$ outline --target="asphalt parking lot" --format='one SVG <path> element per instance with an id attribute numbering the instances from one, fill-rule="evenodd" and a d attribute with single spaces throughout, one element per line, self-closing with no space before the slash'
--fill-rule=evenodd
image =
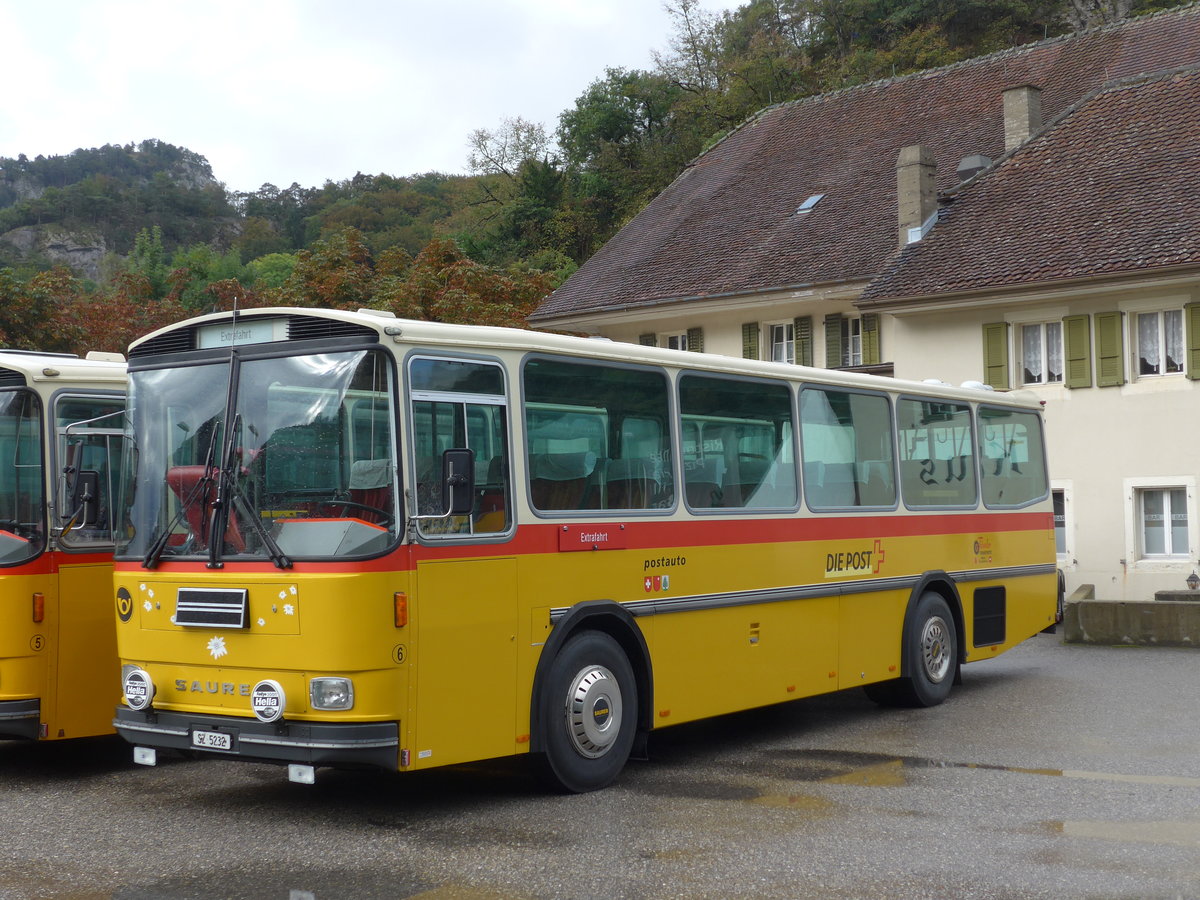
<path id="1" fill-rule="evenodd" d="M 964 668 L 964 681 L 943 706 L 927 710 L 880 710 L 856 690 L 656 732 L 649 761 L 632 763 L 613 788 L 580 796 L 548 795 L 512 760 L 413 775 L 319 770 L 315 786 L 292 785 L 276 766 L 166 755 L 156 769 L 132 765 L 130 748 L 116 739 L 54 744 L 0 743 L 0 900 L 11 898 L 278 898 L 284 900 L 409 897 L 508 900 L 548 898 L 1200 898 L 1200 654 L 1197 650 L 1063 645 L 1057 635 L 1039 635 L 999 659 Z"/>

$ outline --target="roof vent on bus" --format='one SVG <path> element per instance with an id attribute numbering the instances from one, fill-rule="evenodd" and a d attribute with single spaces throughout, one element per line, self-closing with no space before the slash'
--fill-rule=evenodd
<path id="1" fill-rule="evenodd" d="M 397 317 L 393 311 L 361 307 L 356 311 L 361 314 L 370 315 L 378 317 L 394 319 Z"/>
<path id="2" fill-rule="evenodd" d="M 975 380 L 970 380 L 962 383 L 960 387 L 967 389 L 986 391 L 990 392 L 994 392 L 994 386 Z"/>
<path id="3" fill-rule="evenodd" d="M 86 360 L 94 361 L 111 362 L 121 363 L 126 361 L 124 355 L 116 352 L 96 351 L 88 351 L 85 357 Z"/>

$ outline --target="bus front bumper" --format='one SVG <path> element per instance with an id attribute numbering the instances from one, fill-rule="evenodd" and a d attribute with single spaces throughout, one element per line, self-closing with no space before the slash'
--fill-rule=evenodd
<path id="1" fill-rule="evenodd" d="M 139 747 L 211 752 L 215 755 L 270 762 L 334 766 L 369 766 L 394 771 L 398 769 L 399 728 L 396 722 L 347 723 L 343 724 L 289 721 L 268 724 L 240 717 L 185 714 L 159 711 L 135 711 L 119 706 L 113 725 L 125 740 Z"/>
<path id="2" fill-rule="evenodd" d="M 0 701 L 0 739 L 20 739 L 37 740 L 40 736 L 40 699 L 26 699 L 24 700 Z"/>

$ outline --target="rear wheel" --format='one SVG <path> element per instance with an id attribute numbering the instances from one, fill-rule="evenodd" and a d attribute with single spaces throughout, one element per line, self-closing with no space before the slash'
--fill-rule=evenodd
<path id="1" fill-rule="evenodd" d="M 942 703 L 950 693 L 958 666 L 958 639 L 953 616 L 945 599 L 935 592 L 926 592 L 919 599 L 903 639 L 902 651 L 905 656 L 907 676 L 896 680 L 870 685 L 865 688 L 868 697 L 881 705 L 915 707 L 930 707 Z"/>
<path id="2" fill-rule="evenodd" d="M 551 665 L 541 702 L 544 754 L 542 775 L 553 788 L 573 792 L 586 792 L 606 786 L 616 778 L 629 757 L 636 729 L 637 691 L 632 667 L 617 641 L 604 632 L 585 631 L 569 639 Z"/>

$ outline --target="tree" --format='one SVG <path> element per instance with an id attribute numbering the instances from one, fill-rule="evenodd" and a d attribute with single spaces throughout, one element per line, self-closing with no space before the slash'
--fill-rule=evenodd
<path id="1" fill-rule="evenodd" d="M 300 306 L 315 306 L 342 309 L 354 309 L 371 304 L 374 276 L 371 253 L 357 229 L 345 228 L 334 232 L 297 254 L 294 270 L 281 290 L 282 300 Z"/>
<path id="2" fill-rule="evenodd" d="M 163 245 L 161 229 L 157 224 L 148 229 L 144 228 L 139 230 L 135 239 L 133 251 L 128 260 L 127 266 L 130 273 L 144 278 L 149 290 L 149 295 L 152 300 L 160 299 L 166 294 L 169 270 Z"/>
<path id="3" fill-rule="evenodd" d="M 0 269 L 0 345 L 6 348 L 58 352 L 72 350 L 85 332 L 72 314 L 82 293 L 80 282 L 66 268 L 58 267 L 48 271 L 35 274 L 26 282 L 19 281 L 12 269 Z"/>

